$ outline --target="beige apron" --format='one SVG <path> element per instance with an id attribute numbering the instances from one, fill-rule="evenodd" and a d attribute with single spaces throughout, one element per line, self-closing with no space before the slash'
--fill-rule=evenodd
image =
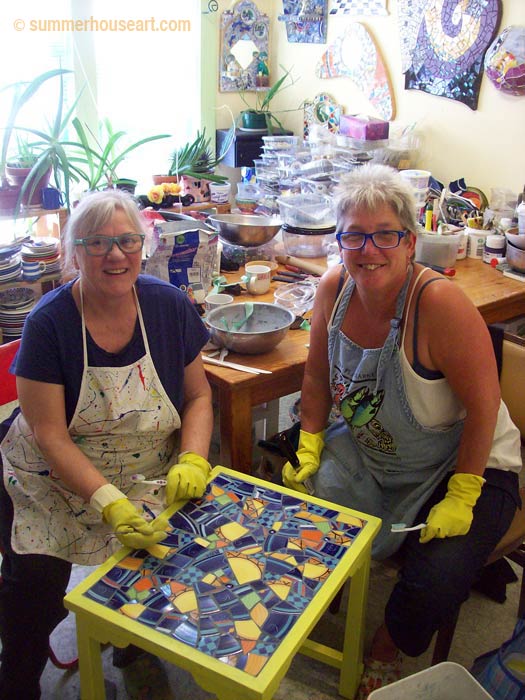
<path id="1" fill-rule="evenodd" d="M 145 350 L 145 356 L 126 367 L 88 367 L 86 332 L 81 292 L 81 306 L 84 366 L 80 392 L 74 415 L 68 428 L 71 438 L 108 481 L 124 492 L 146 516 L 149 510 L 158 515 L 164 508 L 158 487 L 137 484 L 130 478 L 135 474 L 142 474 L 148 479 L 164 477 L 175 446 L 175 432 L 181 425 L 179 414 L 164 390 L 152 361 L 139 303 L 134 291 Z M 4 484 L 14 504 L 12 545 L 15 552 L 49 554 L 81 565 L 96 565 L 101 563 L 120 545 L 99 514 L 81 498 L 70 490 L 55 476 L 45 460 L 23 415 L 19 414 L 3 441 L 1 447 L 4 470 Z"/>

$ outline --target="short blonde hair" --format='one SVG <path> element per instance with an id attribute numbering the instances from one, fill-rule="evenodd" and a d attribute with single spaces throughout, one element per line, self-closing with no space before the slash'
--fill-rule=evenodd
<path id="1" fill-rule="evenodd" d="M 410 187 L 397 171 L 389 166 L 378 164 L 365 164 L 342 176 L 338 186 L 335 191 L 336 228 L 339 233 L 342 229 L 342 219 L 349 209 L 372 211 L 381 206 L 387 205 L 391 207 L 399 219 L 402 228 L 417 234 L 418 224 L 416 213 L 418 209 Z"/>

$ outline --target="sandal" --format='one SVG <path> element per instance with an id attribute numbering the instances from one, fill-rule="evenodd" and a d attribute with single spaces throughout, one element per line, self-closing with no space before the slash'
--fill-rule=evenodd
<path id="1" fill-rule="evenodd" d="M 364 670 L 355 700 L 367 700 L 371 692 L 396 681 L 400 679 L 401 675 L 402 656 L 398 651 L 396 657 L 393 661 L 387 662 L 380 661 L 369 657 L 364 660 Z"/>

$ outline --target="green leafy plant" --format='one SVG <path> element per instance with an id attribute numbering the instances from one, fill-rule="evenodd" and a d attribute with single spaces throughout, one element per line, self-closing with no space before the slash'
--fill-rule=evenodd
<path id="1" fill-rule="evenodd" d="M 291 69 L 285 69 L 282 65 L 280 66 L 284 73 L 268 90 L 257 90 L 255 93 L 255 104 L 250 104 L 247 91 L 242 91 L 239 93 L 242 100 L 248 109 L 241 111 L 241 120 L 243 112 L 261 115 L 269 133 L 272 133 L 275 128 L 284 129 L 284 128 L 276 113 L 271 111 L 271 104 L 276 95 L 285 89 L 290 87 L 296 82 L 291 73 Z M 280 112 L 296 111 L 293 109 L 281 110 Z"/>
<path id="2" fill-rule="evenodd" d="M 70 158 L 68 150 L 70 143 L 67 139 L 67 131 L 81 94 L 80 92 L 69 109 L 65 111 L 64 98 L 64 74 L 73 71 L 60 71 L 58 75 L 60 79 L 59 94 L 56 105 L 54 119 L 48 123 L 46 131 L 27 127 L 17 126 L 17 130 L 33 136 L 37 140 L 30 141 L 29 146 L 37 153 L 37 158 L 21 190 L 17 210 L 24 196 L 31 197 L 36 187 L 46 172 L 51 168 L 55 187 L 64 192 L 66 206 L 70 207 L 70 187 L 72 182 L 79 182 L 79 172 Z"/>
<path id="3" fill-rule="evenodd" d="M 127 132 L 114 130 L 109 119 L 105 119 L 101 122 L 100 131 L 105 138 L 104 142 L 77 118 L 74 118 L 72 123 L 79 141 L 68 144 L 70 148 L 70 158 L 77 176 L 86 183 L 86 189 L 91 190 L 113 187 L 119 184 L 129 183 L 130 180 L 118 178 L 117 168 L 127 156 L 131 152 L 145 144 L 159 139 L 168 138 L 170 134 L 162 134 L 145 137 L 131 144 L 119 151 L 120 140 L 125 136 Z"/>
<path id="4" fill-rule="evenodd" d="M 218 156 L 213 154 L 211 146 L 211 137 L 207 137 L 205 128 L 198 131 L 195 140 L 188 143 L 173 153 L 171 163 L 168 174 L 172 176 L 184 175 L 196 179 L 204 179 L 221 184 L 227 181 L 227 177 L 213 173 L 214 168 L 224 159 L 233 141 L 235 134 L 234 125 L 233 125 L 222 147 L 221 153 Z"/>
<path id="5" fill-rule="evenodd" d="M 53 78 L 58 76 L 62 81 L 63 75 L 72 72 L 65 69 L 55 69 L 42 73 L 30 81 L 20 81 L 7 85 L 0 89 L 0 93 L 7 91 L 12 93 L 12 98 L 7 119 L 3 127 L 0 156 L 0 177 L 2 189 L 9 189 L 10 187 L 5 171 L 8 160 L 8 156 L 11 139 L 14 131 L 18 128 L 17 121 L 20 111 L 29 101 L 41 87 L 44 83 Z M 20 202 L 20 196 L 17 207 L 17 211 L 19 210 Z M 34 159 L 32 166 L 37 162 Z"/>

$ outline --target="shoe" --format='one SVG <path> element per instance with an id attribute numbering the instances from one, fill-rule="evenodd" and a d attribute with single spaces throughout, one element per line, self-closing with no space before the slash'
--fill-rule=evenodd
<path id="1" fill-rule="evenodd" d="M 123 648 L 113 647 L 113 653 L 112 662 L 114 667 L 121 669 L 126 667 L 139 657 L 147 652 L 133 645 L 129 645 Z"/>
<path id="2" fill-rule="evenodd" d="M 371 692 L 396 681 L 400 679 L 401 673 L 402 658 L 400 652 L 397 652 L 396 658 L 390 662 L 383 662 L 369 657 L 364 660 L 364 670 L 355 700 L 367 700 Z"/>

